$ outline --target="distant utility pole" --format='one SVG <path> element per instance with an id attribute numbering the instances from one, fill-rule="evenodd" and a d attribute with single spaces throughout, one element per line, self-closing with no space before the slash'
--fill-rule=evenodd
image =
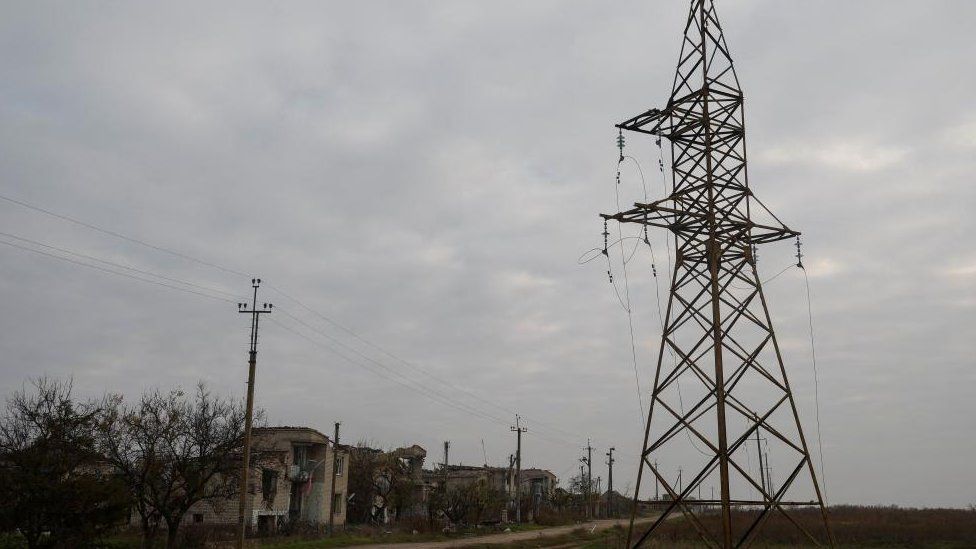
<path id="1" fill-rule="evenodd" d="M 764 502 L 769 500 L 766 479 L 765 470 L 763 462 L 763 454 L 761 445 L 760 430 L 759 426 L 762 422 L 757 422 L 756 435 L 757 452 L 759 461 L 760 476 L 762 485 L 763 497 Z"/>
<path id="2" fill-rule="evenodd" d="M 581 462 L 587 465 L 587 473 L 583 481 L 585 481 L 585 490 L 584 494 L 585 502 L 585 513 L 588 518 L 592 516 L 591 502 L 592 480 L 592 447 L 589 437 L 587 443 L 587 456 L 580 458 Z"/>
<path id="3" fill-rule="evenodd" d="M 587 500 L 588 504 L 588 509 L 592 518 L 594 516 L 594 512 L 591 492 L 593 488 L 592 471 L 592 447 L 588 438 L 587 453 L 588 451 L 587 460 L 587 486 L 588 496 Z"/>
<path id="4" fill-rule="evenodd" d="M 659 500 L 660 499 L 659 490 L 659 483 L 658 478 L 656 473 L 655 475 L 655 500 Z M 654 470 L 657 471 L 658 466 L 656 460 L 654 463 Z"/>
<path id="5" fill-rule="evenodd" d="M 586 479 L 584 471 L 583 463 L 586 458 L 581 458 L 580 473 L 580 484 L 581 496 L 583 496 L 585 500 L 586 489 L 584 485 Z M 584 502 L 584 504 L 584 514 L 586 507 Z"/>
<path id="6" fill-rule="evenodd" d="M 522 434 L 528 430 L 520 426 L 520 416 L 516 413 L 516 426 L 510 427 L 510 430 L 517 433 L 516 469 L 516 522 L 521 524 L 521 442 Z"/>
<path id="7" fill-rule="evenodd" d="M 340 422 L 335 422 L 334 427 L 333 456 L 333 462 L 331 478 L 331 487 L 330 496 L 332 500 L 329 507 L 330 511 L 329 520 L 329 531 L 330 537 L 334 532 L 334 519 L 336 512 L 335 506 L 336 504 L 336 494 L 335 494 L 339 447 L 339 436 Z"/>
<path id="8" fill-rule="evenodd" d="M 254 389 L 258 337 L 258 331 L 260 314 L 270 313 L 273 305 L 265 302 L 261 310 L 257 308 L 257 294 L 261 279 L 252 279 L 253 299 L 249 310 L 247 303 L 238 303 L 239 313 L 250 314 L 251 318 L 250 345 L 249 350 L 249 367 L 247 389 L 245 424 L 243 446 L 243 456 L 242 471 L 239 489 L 239 509 L 237 545 L 238 549 L 243 549 L 246 527 L 250 521 L 245 522 L 246 501 L 250 460 L 253 413 Z"/>
<path id="9" fill-rule="evenodd" d="M 449 462 L 449 455 L 450 441 L 444 441 L 444 456 L 443 467 L 446 472 Z"/>
<path id="10" fill-rule="evenodd" d="M 613 454 L 615 448 L 611 447 L 607 453 L 608 461 L 607 460 L 608 470 L 607 511 L 608 517 L 615 517 L 615 504 L 613 496 L 613 465 L 615 461 Z"/>

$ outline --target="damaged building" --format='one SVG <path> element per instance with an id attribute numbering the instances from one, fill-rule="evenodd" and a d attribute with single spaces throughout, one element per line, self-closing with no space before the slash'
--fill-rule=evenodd
<path id="1" fill-rule="evenodd" d="M 312 427 L 275 427 L 255 428 L 253 432 L 252 456 L 245 508 L 245 517 L 250 526 L 260 532 L 272 532 L 290 522 L 303 522 L 322 525 L 328 524 L 331 512 L 335 526 L 344 526 L 346 518 L 348 450 L 340 446 L 337 454 L 329 437 Z M 238 497 L 199 502 L 192 506 L 184 519 L 185 523 L 236 524 L 238 520 Z M 335 464 L 335 492 L 332 491 L 333 464 Z"/>

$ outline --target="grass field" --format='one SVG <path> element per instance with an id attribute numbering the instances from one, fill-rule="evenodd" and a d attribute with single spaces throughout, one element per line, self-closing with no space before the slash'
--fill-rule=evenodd
<path id="1" fill-rule="evenodd" d="M 950 509 L 917 509 L 890 507 L 838 506 L 829 509 L 830 522 L 838 548 L 938 548 L 949 549 L 976 548 L 976 510 Z M 753 547 L 763 548 L 804 547 L 816 546 L 781 515 L 773 515 L 765 526 Z M 698 536 L 691 524 L 681 518 L 664 524 L 655 537 L 654 547 L 698 547 Z M 798 523 L 823 541 L 820 513 L 816 508 L 793 512 Z M 755 517 L 754 513 L 738 512 L 733 514 L 733 524 L 743 527 Z M 718 532 L 720 528 L 719 515 L 704 516 L 702 522 L 709 531 Z"/>
<path id="2" fill-rule="evenodd" d="M 976 509 L 919 509 L 888 507 L 838 506 L 830 509 L 831 524 L 839 549 L 907 549 L 922 548 L 951 549 L 976 548 Z M 394 531 L 361 527 L 351 527 L 331 538 L 315 535 L 264 538 L 256 541 L 261 549 L 319 549 L 377 544 L 450 542 L 500 532 L 502 528 L 481 528 L 453 534 Z M 626 528 L 616 527 L 591 532 L 588 528 L 578 528 L 569 532 L 510 543 L 474 544 L 466 547 L 518 548 L 545 547 L 622 548 L 625 544 Z M 764 549 L 782 549 L 790 547 L 814 547 L 791 524 L 781 517 L 774 516 L 766 525 L 753 547 Z M 690 549 L 703 547 L 694 528 L 681 517 L 665 523 L 646 546 L 656 548 Z M 131 532 L 109 539 L 101 546 L 116 549 L 139 548 L 138 534 Z M 812 532 L 819 533 L 819 511 L 805 510 L 794 513 L 798 522 Z M 0 536 L 0 549 L 18 549 L 24 546 L 18 535 Z M 705 515 L 702 520 L 708 530 L 717 532 L 720 524 L 718 515 Z M 740 528 L 756 515 L 748 512 L 736 512 L 732 522 Z M 542 525 L 511 526 L 512 531 L 543 530 Z"/>
<path id="3" fill-rule="evenodd" d="M 839 549 L 904 549 L 923 548 L 946 549 L 976 549 L 976 510 L 948 509 L 916 509 L 889 507 L 837 506 L 830 510 L 831 525 Z M 522 549 L 541 547 L 621 548 L 625 546 L 626 528 L 615 527 L 593 532 L 583 528 L 576 529 L 569 533 L 501 545 L 482 545 L 474 547 L 501 547 Z M 816 547 L 782 516 L 775 516 L 768 521 L 753 547 L 764 549 L 782 549 L 796 547 Z M 693 527 L 681 518 L 670 522 L 645 546 L 656 548 L 693 549 L 704 547 Z M 818 533 L 820 514 L 814 509 L 793 513 L 798 522 L 813 533 Z M 341 543 L 335 545 L 312 541 L 305 545 L 274 545 L 273 547 L 300 547 L 304 549 L 345 546 L 339 540 L 334 540 Z M 734 513 L 733 520 L 734 524 L 745 524 L 756 515 L 746 512 Z M 703 521 L 708 528 L 715 532 L 720 526 L 718 516 L 706 516 Z M 423 541 L 415 536 L 403 535 L 402 541 L 414 542 Z M 362 543 L 376 542 L 376 538 L 365 538 Z M 384 539 L 384 543 L 392 543 L 395 539 Z"/>

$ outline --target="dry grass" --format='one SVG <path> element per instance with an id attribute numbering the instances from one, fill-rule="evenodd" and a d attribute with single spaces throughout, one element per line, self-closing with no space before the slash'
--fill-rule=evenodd
<path id="1" fill-rule="evenodd" d="M 957 509 L 917 509 L 893 507 L 836 506 L 830 509 L 830 521 L 838 546 L 844 548 L 911 548 L 934 547 L 955 549 L 976 547 L 976 511 Z M 765 524 L 753 546 L 762 548 L 812 546 L 814 545 L 785 518 L 777 512 Z M 654 537 L 656 542 L 651 546 L 672 547 L 686 543 L 693 545 L 698 538 L 695 530 L 687 521 L 680 519 L 665 523 Z M 825 540 L 819 511 L 815 508 L 793 511 L 792 516 L 802 525 L 821 540 Z M 733 513 L 733 525 L 743 530 L 756 516 L 755 512 L 741 511 Z M 703 516 L 702 521 L 710 532 L 717 533 L 721 528 L 718 514 Z"/>

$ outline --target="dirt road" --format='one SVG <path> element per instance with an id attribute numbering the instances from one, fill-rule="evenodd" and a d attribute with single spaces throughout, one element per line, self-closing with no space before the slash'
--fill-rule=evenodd
<path id="1" fill-rule="evenodd" d="M 492 544 L 502 544 L 535 539 L 542 537 L 558 536 L 569 533 L 579 528 L 602 530 L 618 524 L 626 527 L 629 521 L 628 519 L 607 519 L 583 523 L 522 532 L 502 533 L 446 541 L 434 542 L 383 544 L 377 544 L 361 546 L 376 549 L 418 549 L 437 548 L 441 549 Z"/>

